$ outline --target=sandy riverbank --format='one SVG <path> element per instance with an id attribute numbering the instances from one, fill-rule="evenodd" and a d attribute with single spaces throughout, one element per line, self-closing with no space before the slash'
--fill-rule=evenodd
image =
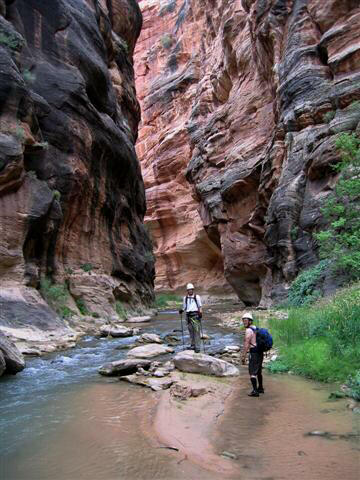
<path id="1" fill-rule="evenodd" d="M 348 480 L 357 480 L 360 448 L 359 439 L 360 426 L 358 417 L 345 408 L 346 400 L 329 402 L 328 397 L 332 387 L 290 376 L 266 376 L 266 394 L 258 399 L 249 398 L 247 394 L 249 389 L 246 368 L 242 368 L 240 378 L 220 379 L 198 375 L 178 373 L 178 382 L 191 386 L 208 388 L 210 392 L 203 396 L 182 401 L 172 398 L 169 390 L 159 393 L 151 422 L 152 439 L 156 438 L 157 447 L 171 447 L 179 450 L 167 450 L 167 455 L 173 457 L 174 478 L 204 479 L 208 480 L 224 478 L 234 479 L 287 478 L 298 480 L 305 478 L 334 480 L 342 477 Z M 310 431 L 327 431 L 335 434 L 332 441 L 320 436 L 307 436 Z"/>

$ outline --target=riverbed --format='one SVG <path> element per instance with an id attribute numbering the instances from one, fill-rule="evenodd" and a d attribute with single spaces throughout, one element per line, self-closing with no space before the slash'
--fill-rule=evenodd
<path id="1" fill-rule="evenodd" d="M 232 391 L 224 405 L 224 411 L 211 426 L 211 435 L 204 439 L 211 449 L 212 464 L 206 462 L 206 448 L 202 449 L 199 438 L 198 449 L 205 452 L 204 456 L 184 454 L 180 445 L 179 451 L 168 450 L 153 427 L 154 418 L 159 415 L 159 400 L 168 392 L 156 392 L 100 376 L 97 369 L 104 363 L 125 357 L 127 351 L 117 349 L 127 343 L 132 343 L 135 339 L 98 339 L 87 337 L 74 349 L 44 357 L 27 359 L 27 369 L 13 377 L 4 377 L 0 382 L 0 478 L 6 480 L 50 479 L 59 480 L 85 479 L 89 480 L 142 479 L 212 479 L 225 477 L 243 479 L 319 478 L 357 480 L 359 469 L 359 417 L 346 409 L 346 400 L 329 401 L 328 396 L 332 387 L 286 375 L 266 375 L 266 394 L 259 398 L 247 398 L 249 387 L 246 369 L 242 368 L 240 378 L 233 382 Z M 237 332 L 219 326 L 215 317 L 208 315 L 204 321 L 204 332 L 211 336 L 210 344 L 204 345 L 208 353 L 217 350 L 223 346 L 240 343 Z M 151 323 L 142 325 L 142 331 L 164 335 L 180 329 L 179 314 L 169 312 L 155 317 Z M 321 430 L 340 435 L 329 438 L 305 435 L 310 431 Z M 220 465 L 228 462 L 229 468 L 220 474 L 212 463 L 218 455 Z M 189 437 L 200 428 L 198 415 L 189 429 Z M 191 410 L 197 399 L 193 399 L 183 407 Z M 175 350 L 183 349 L 181 342 Z M 181 331 L 175 333 L 181 340 Z"/>

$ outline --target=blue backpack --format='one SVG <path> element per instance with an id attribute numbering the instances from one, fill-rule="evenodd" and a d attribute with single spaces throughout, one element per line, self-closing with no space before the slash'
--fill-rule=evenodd
<path id="1" fill-rule="evenodd" d="M 272 347 L 273 345 L 273 340 L 272 336 L 268 330 L 264 328 L 254 327 L 252 327 L 256 333 L 256 337 L 257 347 L 259 351 L 265 352 L 269 351 Z"/>

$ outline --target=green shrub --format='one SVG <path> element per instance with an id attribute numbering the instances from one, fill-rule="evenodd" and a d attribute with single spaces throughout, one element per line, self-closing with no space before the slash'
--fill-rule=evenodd
<path id="1" fill-rule="evenodd" d="M 347 384 L 350 390 L 350 396 L 355 399 L 355 400 L 360 401 L 360 370 L 359 370 L 354 374 L 349 376 L 348 381 L 347 379 Z"/>
<path id="2" fill-rule="evenodd" d="M 163 48 L 168 49 L 172 46 L 173 40 L 172 36 L 168 34 L 164 34 L 161 38 L 160 41 Z"/>
<path id="3" fill-rule="evenodd" d="M 174 294 L 171 294 L 164 293 L 156 295 L 155 302 L 155 307 L 158 308 L 168 308 L 173 306 L 176 304 L 181 305 L 182 301 L 182 297 L 178 295 Z"/>
<path id="4" fill-rule="evenodd" d="M 86 263 L 80 266 L 80 268 L 85 272 L 91 272 L 93 269 L 94 268 L 92 264 L 90 263 Z"/>
<path id="5" fill-rule="evenodd" d="M 7 47 L 10 49 L 15 51 L 21 49 L 22 45 L 23 46 L 24 42 L 21 38 L 21 37 L 13 33 L 7 32 L 2 31 L 1 33 L 0 31 L 0 45 Z"/>
<path id="6" fill-rule="evenodd" d="M 89 315 L 90 313 L 87 307 L 86 306 L 85 302 L 83 298 L 79 298 L 75 300 L 75 302 L 82 316 L 83 315 Z"/>
<path id="7" fill-rule="evenodd" d="M 277 359 L 277 360 L 269 362 L 270 363 L 265 364 L 266 367 L 269 372 L 274 373 L 284 373 L 289 371 L 290 369 L 288 365 L 284 363 L 285 362 L 281 359 Z"/>
<path id="8" fill-rule="evenodd" d="M 330 123 L 333 119 L 335 116 L 336 112 L 334 111 L 330 111 L 328 112 L 323 115 L 323 119 L 326 123 Z"/>
<path id="9" fill-rule="evenodd" d="M 69 293 L 66 285 L 60 284 L 53 284 L 49 278 L 43 278 L 40 283 L 40 292 L 45 300 L 62 318 L 66 318 L 70 316 L 73 312 L 68 308 L 66 304 L 69 298 Z"/>
<path id="10" fill-rule="evenodd" d="M 354 134 L 341 134 L 335 144 L 342 154 L 342 160 L 333 168 L 341 174 L 333 192 L 329 195 L 322 212 L 329 225 L 325 230 L 319 232 L 315 237 L 319 244 L 321 258 L 330 260 L 334 270 L 341 272 L 352 279 L 360 279 L 360 208 L 359 204 L 360 192 L 360 139 Z"/>
<path id="11" fill-rule="evenodd" d="M 319 282 L 324 275 L 329 263 L 327 260 L 319 261 L 319 264 L 300 273 L 290 286 L 287 302 L 288 306 L 296 306 L 309 305 L 321 297 L 321 292 L 317 288 Z"/>
<path id="12" fill-rule="evenodd" d="M 53 197 L 54 199 L 59 201 L 61 198 L 61 193 L 57 190 L 53 190 Z"/>

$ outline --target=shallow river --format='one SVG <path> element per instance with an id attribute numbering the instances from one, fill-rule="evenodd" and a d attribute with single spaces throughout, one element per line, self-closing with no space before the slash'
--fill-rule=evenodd
<path id="1" fill-rule="evenodd" d="M 2 378 L 0 384 L 0 480 L 49 479 L 53 480 L 170 479 L 213 479 L 215 475 L 202 468 L 178 462 L 173 453 L 156 447 L 148 434 L 156 398 L 159 394 L 146 389 L 120 382 L 116 379 L 102 377 L 96 372 L 101 364 L 125 357 L 127 350 L 116 349 L 123 344 L 132 343 L 134 339 L 102 339 L 86 338 L 74 349 L 40 358 L 28 359 L 26 369 L 16 376 Z M 328 402 L 329 387 L 287 376 L 266 376 L 267 393 L 260 399 L 250 399 L 246 395 L 249 386 L 245 370 L 243 370 L 231 409 L 219 423 L 220 431 L 213 441 L 219 453 L 225 450 L 233 453 L 239 474 L 236 478 L 243 479 L 319 478 L 357 480 L 360 465 L 358 437 L 330 440 L 324 438 L 303 436 L 309 430 L 324 430 L 336 433 L 359 433 L 358 417 L 344 409 L 344 401 Z M 237 334 L 216 325 L 216 320 L 209 316 L 204 330 L 211 335 L 211 344 L 206 346 L 208 352 L 226 345 L 238 343 Z M 162 313 L 142 330 L 148 332 L 171 333 L 180 327 L 179 315 Z"/>

